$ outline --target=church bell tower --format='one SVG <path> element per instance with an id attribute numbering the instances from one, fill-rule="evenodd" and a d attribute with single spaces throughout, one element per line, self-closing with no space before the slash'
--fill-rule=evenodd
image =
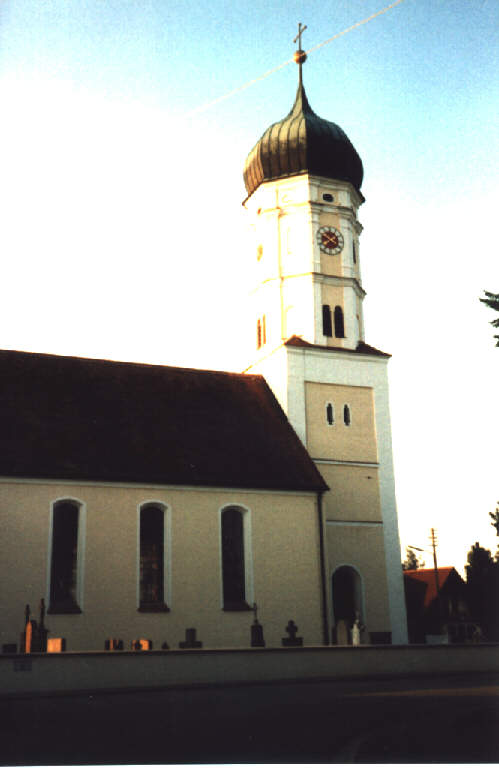
<path id="1" fill-rule="evenodd" d="M 361 286 L 359 239 L 362 227 L 358 219 L 358 210 L 364 199 L 360 191 L 363 175 L 362 161 L 340 126 L 317 116 L 310 107 L 302 81 L 302 64 L 306 57 L 300 49 L 295 56 L 299 66 L 299 82 L 295 102 L 288 116 L 269 127 L 250 153 L 245 164 L 244 179 L 248 194 L 245 204 L 252 221 L 253 251 L 256 263 L 253 308 L 257 347 L 271 349 L 294 335 L 311 343 L 354 350 L 364 338 L 362 304 L 365 293 Z"/>
<path id="2" fill-rule="evenodd" d="M 407 642 L 407 633 L 393 471 L 387 371 L 388 356 L 365 342 L 359 238 L 362 230 L 357 213 L 364 200 L 361 190 L 363 171 L 361 159 L 344 131 L 337 125 L 316 115 L 307 100 L 301 70 L 307 56 L 301 48 L 301 24 L 297 38 L 299 46 L 294 58 L 300 70 L 296 97 L 289 115 L 267 129 L 246 158 L 244 175 L 247 197 L 243 204 L 248 214 L 254 277 L 250 295 L 250 323 L 253 328 L 248 373 L 262 373 L 331 490 L 324 497 L 324 536 L 326 544 L 328 607 L 334 643 L 357 616 L 367 629 L 372 642 Z"/>

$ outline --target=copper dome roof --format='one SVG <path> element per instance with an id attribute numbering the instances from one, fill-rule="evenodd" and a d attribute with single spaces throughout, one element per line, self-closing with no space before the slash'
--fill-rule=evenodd
<path id="1" fill-rule="evenodd" d="M 305 172 L 325 177 L 349 182 L 360 192 L 363 176 L 363 166 L 360 158 L 347 136 L 339 126 L 316 115 L 310 106 L 303 86 L 300 81 L 294 105 L 289 114 L 282 120 L 271 125 L 265 132 L 246 158 L 244 170 L 244 180 L 248 196 L 252 194 L 262 182 L 294 175 Z"/>

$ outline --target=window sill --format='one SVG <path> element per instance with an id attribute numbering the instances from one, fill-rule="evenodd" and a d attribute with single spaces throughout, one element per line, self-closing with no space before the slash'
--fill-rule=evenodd
<path id="1" fill-rule="evenodd" d="M 164 603 L 142 603 L 137 610 L 144 613 L 164 613 L 170 611 L 169 607 Z"/>
<path id="2" fill-rule="evenodd" d="M 227 612 L 246 611 L 253 611 L 252 607 L 247 604 L 246 601 L 236 601 L 234 602 L 225 602 L 222 610 Z"/>
<path id="3" fill-rule="evenodd" d="M 82 610 L 76 605 L 70 606 L 53 604 L 47 609 L 47 614 L 81 614 Z"/>

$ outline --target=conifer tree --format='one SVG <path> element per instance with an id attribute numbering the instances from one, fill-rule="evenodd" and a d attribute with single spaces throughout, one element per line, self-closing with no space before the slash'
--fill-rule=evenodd
<path id="1" fill-rule="evenodd" d="M 425 563 L 424 561 L 419 559 L 414 551 L 408 547 L 406 547 L 406 558 L 402 565 L 402 570 L 415 570 L 424 567 Z"/>
<path id="2" fill-rule="evenodd" d="M 470 550 L 467 557 L 468 564 L 465 566 L 468 588 L 469 604 L 473 619 L 478 622 L 486 640 L 499 640 L 499 562 L 495 562 L 490 551 L 480 546 L 478 542 Z"/>
<path id="3" fill-rule="evenodd" d="M 499 313 L 499 294 L 495 294 L 485 291 L 484 290 L 485 298 L 480 298 L 480 301 L 490 308 Z M 499 329 L 499 317 L 498 317 L 491 321 L 491 325 L 495 328 Z M 496 340 L 496 346 L 499 347 L 499 334 L 493 336 Z"/>

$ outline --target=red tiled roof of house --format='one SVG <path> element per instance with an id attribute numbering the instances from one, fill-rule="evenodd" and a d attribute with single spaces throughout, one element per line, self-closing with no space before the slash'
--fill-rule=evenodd
<path id="1" fill-rule="evenodd" d="M 287 346 L 304 347 L 352 354 L 358 354 L 371 355 L 390 358 L 392 356 L 388 353 L 383 352 L 369 345 L 362 341 L 359 341 L 355 350 L 343 348 L 344 347 L 334 347 L 330 346 L 313 344 L 304 340 L 300 337 L 295 335 L 283 343 Z"/>
<path id="2" fill-rule="evenodd" d="M 0 350 L 0 476 L 102 481 L 142 482 L 159 484 L 282 490 L 323 491 L 327 486 L 262 376 Z"/>
<path id="3" fill-rule="evenodd" d="M 407 570 L 404 571 L 404 578 L 408 578 L 416 581 L 425 583 L 427 588 L 425 594 L 424 607 L 426 608 L 436 599 L 437 595 L 435 572 L 435 568 L 419 568 L 421 569 Z M 438 574 L 439 588 L 442 589 L 450 575 L 455 569 L 452 567 L 437 568 Z"/>

